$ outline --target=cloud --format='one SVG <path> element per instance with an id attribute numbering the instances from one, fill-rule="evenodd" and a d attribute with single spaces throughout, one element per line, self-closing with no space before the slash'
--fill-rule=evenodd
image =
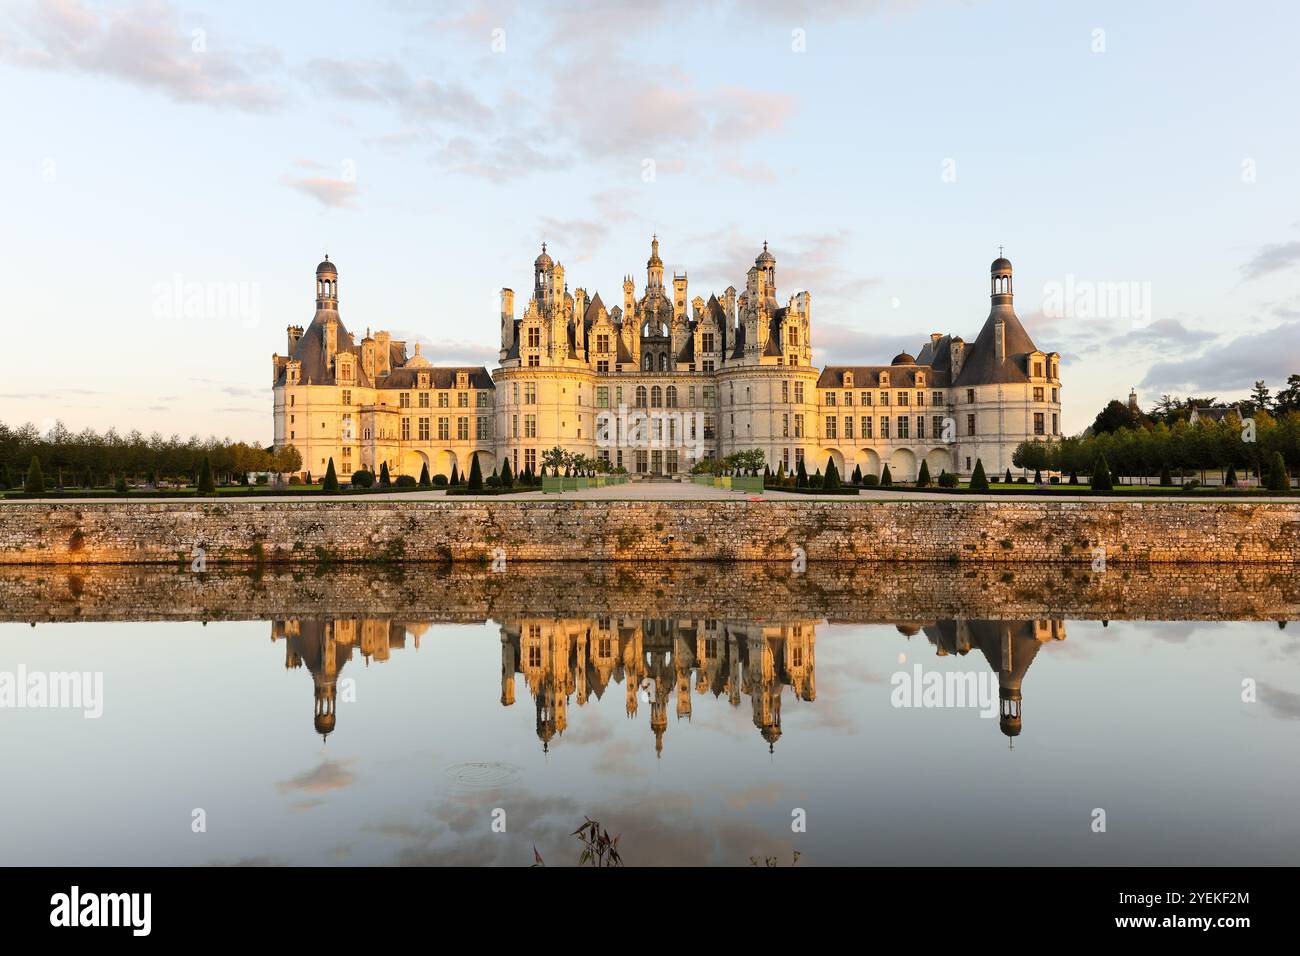
<path id="1" fill-rule="evenodd" d="M 1300 264 L 1300 240 L 1265 245 L 1246 263 L 1240 269 L 1247 280 L 1255 279 L 1276 272 L 1291 268 Z"/>
<path id="2" fill-rule="evenodd" d="M 1260 692 L 1259 699 L 1274 716 L 1292 720 L 1300 720 L 1300 695 L 1260 682 L 1259 687 Z"/>
<path id="3" fill-rule="evenodd" d="M 445 172 L 484 179 L 498 185 L 545 169 L 553 171 L 570 165 L 567 160 L 541 153 L 528 138 L 517 135 L 503 136 L 491 141 L 479 141 L 467 135 L 457 135 L 448 140 L 430 159 L 431 163 Z"/>
<path id="4" fill-rule="evenodd" d="M 491 111 L 470 88 L 457 83 L 441 81 L 431 77 L 413 77 L 404 66 L 393 60 L 346 60 L 316 57 L 298 73 L 317 91 L 348 100 L 393 105 L 406 120 L 481 126 L 491 118 Z"/>
<path id="5" fill-rule="evenodd" d="M 0 34 L 0 61 L 27 68 L 79 72 L 112 78 L 164 94 L 174 101 L 257 113 L 268 112 L 282 105 L 281 89 L 254 72 L 278 65 L 279 55 L 266 47 L 235 54 L 209 47 L 203 30 L 181 25 L 176 9 L 162 0 L 144 0 L 128 8 L 105 11 L 90 8 L 78 0 L 48 0 L 16 16 L 22 37 Z"/>
<path id="6" fill-rule="evenodd" d="M 341 208 L 350 205 L 357 193 L 355 181 L 318 175 L 312 176 L 296 176 L 287 174 L 281 178 L 282 183 L 310 196 L 329 208 Z"/>
<path id="7" fill-rule="evenodd" d="M 355 774 L 348 768 L 349 760 L 338 761 L 326 759 L 322 761 L 318 767 L 276 785 L 281 793 L 297 792 L 322 793 L 346 788 L 355 782 Z"/>
<path id="8" fill-rule="evenodd" d="M 1197 355 L 1156 363 L 1148 371 L 1141 386 L 1166 391 L 1219 392 L 1248 389 L 1257 380 L 1280 382 L 1300 369 L 1300 319 L 1265 331 L 1239 336 Z"/>
<path id="9" fill-rule="evenodd" d="M 721 160 L 720 167 L 725 174 L 744 181 L 762 184 L 775 183 L 778 178 L 776 172 L 768 165 L 762 161 L 747 165 L 733 158 L 728 157 Z"/>

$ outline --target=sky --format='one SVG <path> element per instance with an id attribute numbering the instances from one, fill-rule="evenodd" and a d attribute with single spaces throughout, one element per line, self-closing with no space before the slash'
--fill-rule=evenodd
<path id="1" fill-rule="evenodd" d="M 1062 353 L 1064 430 L 1081 431 L 1108 400 L 1135 390 L 1145 406 L 1164 394 L 1243 397 L 1258 378 L 1276 388 L 1300 368 L 1300 138 L 1293 101 L 1300 74 L 1293 48 L 1300 10 L 1289 2 L 1201 3 L 1030 3 L 945 0 L 643 0 L 613 4 L 554 2 L 223 3 L 0 0 L 0 328 L 0 422 L 219 437 L 270 443 L 272 353 L 286 352 L 286 325 L 308 325 L 314 310 L 314 267 L 326 252 L 338 266 L 341 319 L 354 334 L 387 327 L 438 363 L 496 365 L 501 287 L 526 290 L 543 239 L 571 286 L 619 304 L 625 274 L 643 288 L 651 233 L 658 233 L 666 269 L 688 273 L 690 297 L 737 287 L 766 239 L 777 260 L 778 299 L 810 290 L 816 363 L 884 363 L 942 331 L 973 340 L 988 312 L 988 265 L 1002 247 L 1015 266 L 1016 309 L 1040 349 Z"/>

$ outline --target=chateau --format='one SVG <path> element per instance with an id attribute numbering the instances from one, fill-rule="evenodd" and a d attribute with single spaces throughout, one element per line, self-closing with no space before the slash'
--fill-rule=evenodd
<path id="1" fill-rule="evenodd" d="M 544 451 L 555 446 L 620 466 L 635 476 L 673 476 L 687 472 L 696 461 L 761 448 L 772 470 L 824 469 L 829 458 L 841 473 L 879 474 L 886 463 L 896 480 L 914 480 L 923 459 L 934 477 L 945 471 L 968 475 L 978 459 L 992 476 L 1006 471 L 1019 441 L 1060 435 L 1060 354 L 1038 350 L 1013 310 L 1012 263 L 1001 256 L 990 266 L 991 309 L 973 343 L 936 331 L 915 355 L 900 353 L 886 366 L 812 365 L 812 308 L 810 292 L 801 291 L 779 304 L 776 259 L 764 243 L 740 290 L 689 298 L 687 274 L 665 275 L 657 237 L 653 238 L 641 297 L 630 275 L 624 278 L 621 303 L 609 308 L 598 293 L 568 289 L 564 268 L 543 249 L 533 264 L 533 287 L 518 316 L 513 289 L 501 289 L 499 367 L 437 367 L 385 331 L 367 332 L 358 344 L 339 318 L 338 269 L 327 257 L 316 269 L 316 312 L 308 328 L 289 326 L 286 356 L 273 355 L 274 440 L 276 449 L 291 443 L 301 452 L 304 472 L 323 474 L 331 457 L 342 480 L 359 468 L 407 475 L 465 473 L 475 453 L 485 476 L 509 458 L 514 471 L 540 468 Z"/>

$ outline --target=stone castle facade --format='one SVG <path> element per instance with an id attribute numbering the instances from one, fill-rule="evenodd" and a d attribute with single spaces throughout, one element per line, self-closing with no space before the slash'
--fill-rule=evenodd
<path id="1" fill-rule="evenodd" d="M 517 316 L 514 290 L 501 289 L 499 367 L 438 367 L 382 330 L 355 342 L 339 316 L 337 267 L 326 258 L 316 269 L 316 312 L 309 327 L 289 326 L 286 356 L 273 355 L 274 446 L 293 444 L 302 454 L 304 471 L 322 475 L 331 457 L 342 479 L 358 468 L 417 476 L 427 464 L 431 475 L 466 472 L 475 453 L 485 476 L 509 458 L 514 471 L 540 468 L 545 450 L 558 446 L 646 477 L 680 475 L 700 460 L 761 448 L 771 469 L 822 471 L 831 459 L 844 477 L 856 468 L 877 475 L 887 463 L 895 480 L 912 481 L 924 459 L 934 477 L 945 471 L 969 475 L 978 459 L 992 477 L 1008 469 L 1017 443 L 1060 435 L 1060 354 L 1038 350 L 1013 310 L 1012 263 L 1000 256 L 990 269 L 991 309 L 974 342 L 936 331 L 919 351 L 878 366 L 812 365 L 812 296 L 805 290 L 778 302 L 776 258 L 765 245 L 745 277 L 744 289 L 690 298 L 686 273 L 666 279 L 657 236 L 652 240 L 643 293 L 625 276 L 621 302 L 609 309 L 598 293 L 568 289 L 564 268 L 543 249 L 533 264 L 533 287 Z"/>

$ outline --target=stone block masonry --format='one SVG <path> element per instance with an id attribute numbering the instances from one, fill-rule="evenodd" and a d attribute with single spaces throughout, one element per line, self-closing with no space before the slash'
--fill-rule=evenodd
<path id="1" fill-rule="evenodd" d="M 1178 501 L 1099 499 L 1095 502 L 887 500 L 802 501 L 632 500 L 496 501 L 396 500 L 46 503 L 28 502 L 0 505 L 0 564 L 190 563 L 198 547 L 208 564 L 363 562 L 484 562 L 500 547 L 508 562 L 558 561 L 791 561 L 799 547 L 810 562 L 977 562 L 1015 565 L 1030 562 L 1092 563 L 1103 548 L 1107 566 L 1154 563 L 1300 563 L 1300 502 Z"/>

